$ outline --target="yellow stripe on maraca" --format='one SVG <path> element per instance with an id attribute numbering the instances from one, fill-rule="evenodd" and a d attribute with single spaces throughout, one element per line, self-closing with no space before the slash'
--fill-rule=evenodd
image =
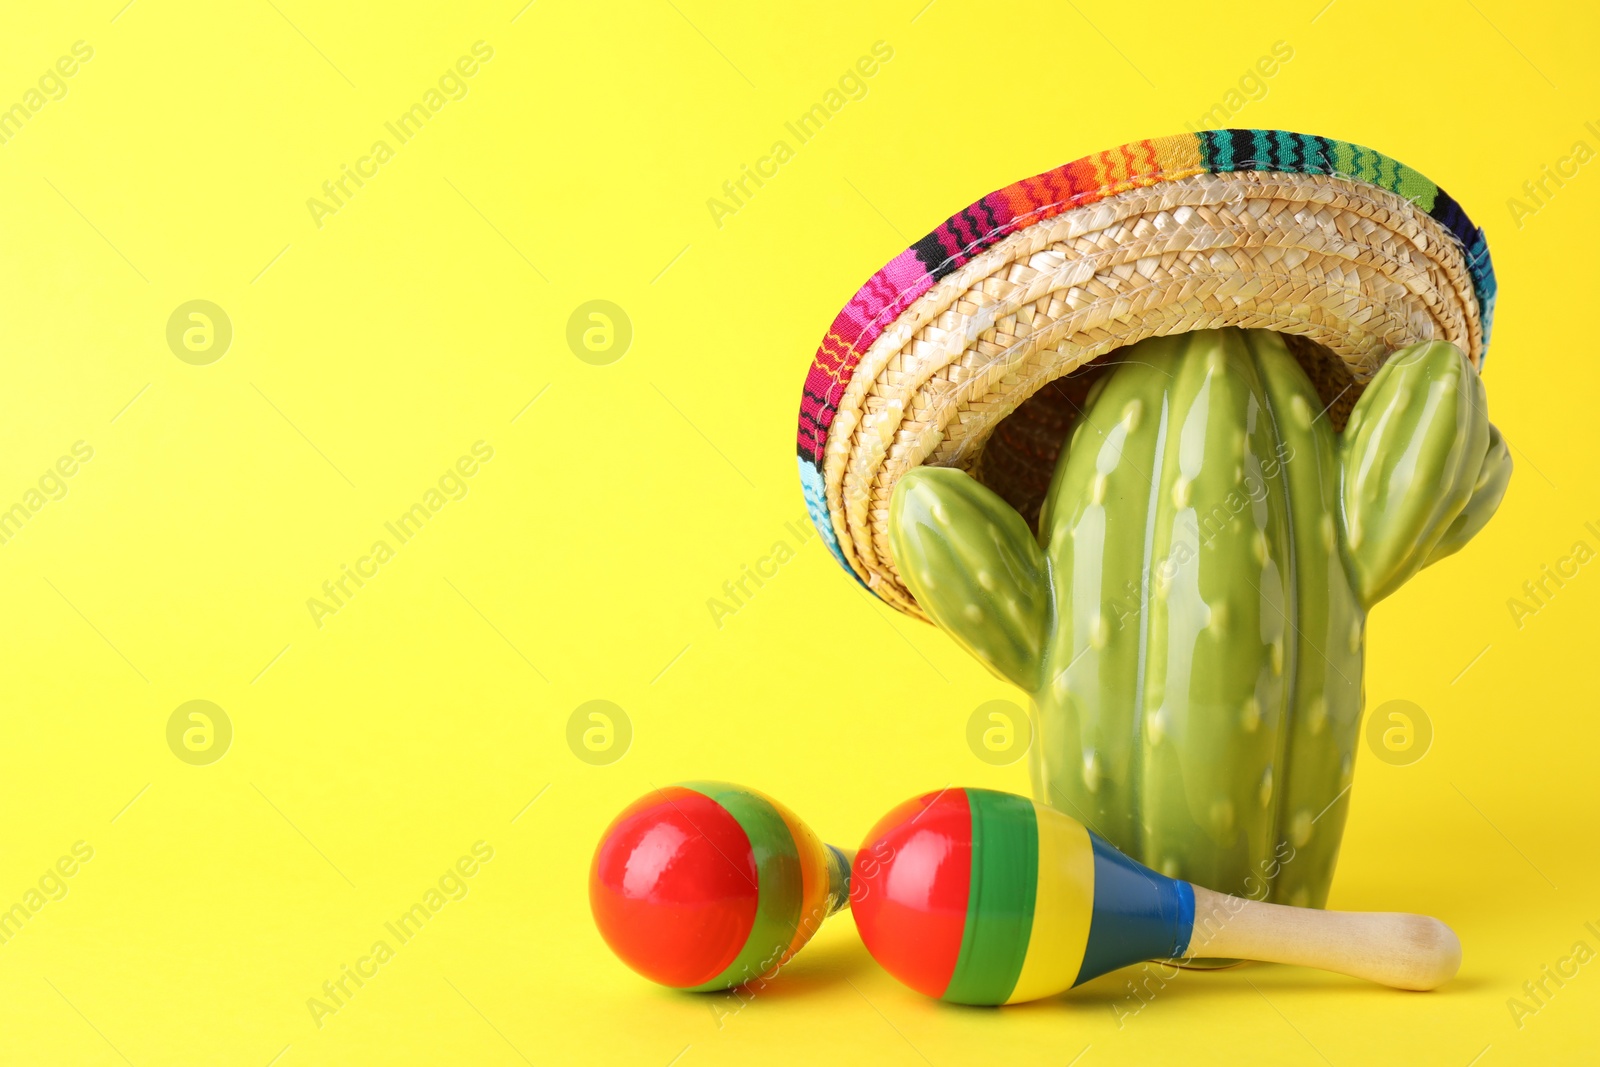
<path id="1" fill-rule="evenodd" d="M 1038 837 L 1038 867 L 1032 929 L 1021 971 L 1007 1004 L 1053 995 L 1074 985 L 1082 965 L 1093 913 L 1094 889 L 1094 855 L 1089 833 L 1082 824 L 1050 808 L 1035 803 Z"/>
<path id="2" fill-rule="evenodd" d="M 824 845 L 809 828 L 785 807 L 761 794 L 782 818 L 795 843 L 801 867 L 802 885 L 800 914 L 793 940 L 779 961 L 779 965 L 785 962 L 809 940 L 828 913 L 829 897 L 829 880 Z"/>

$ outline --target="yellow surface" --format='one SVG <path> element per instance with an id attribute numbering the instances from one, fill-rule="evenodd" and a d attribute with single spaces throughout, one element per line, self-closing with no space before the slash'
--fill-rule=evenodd
<path id="1" fill-rule="evenodd" d="M 1094 861 L 1090 835 L 1082 823 L 1042 806 L 1037 811 L 1038 841 L 1038 872 L 1033 921 L 1025 959 L 1008 1003 L 1022 1003 L 1069 989 L 1082 967 L 1093 911 L 1094 889 Z"/>
<path id="2" fill-rule="evenodd" d="M 1600 477 L 1595 468 L 1594 248 L 1600 247 L 1600 101 L 1593 11 L 1487 0 L 1419 6 L 1356 0 L 1270 5 L 1041 4 L 1007 13 L 966 1 L 781 6 L 658 0 L 614 7 L 545 0 L 403 5 L 102 0 L 7 6 L 0 30 L 0 101 L 21 101 L 79 40 L 93 49 L 1 146 L 0 504 L 40 504 L 0 548 L 7 700 L 0 760 L 0 901 L 40 905 L 0 948 L 0 1061 L 8 1064 L 715 1063 L 1551 1063 L 1590 1060 L 1600 987 L 1600 873 L 1594 779 Z M 1361 753 L 1334 907 L 1428 911 L 1454 924 L 1467 951 L 1460 980 L 1434 995 L 1403 995 L 1320 974 L 1267 966 L 1174 978 L 1114 974 L 1064 997 L 1004 1011 L 949 1009 L 902 989 L 868 959 L 843 915 L 749 1003 L 653 989 L 611 958 L 589 922 L 584 880 L 598 830 L 652 784 L 721 777 L 765 789 L 845 847 L 899 800 L 950 782 L 1026 790 L 1025 763 L 993 768 L 966 747 L 967 716 L 1008 692 L 937 632 L 868 602 L 804 530 L 793 430 L 802 372 L 836 309 L 874 269 L 956 208 L 1000 185 L 1127 139 L 1181 130 L 1217 105 L 1233 124 L 1303 129 L 1373 145 L 1441 180 L 1489 230 L 1503 292 L 1486 381 L 1518 467 L 1502 513 L 1467 550 L 1411 582 L 1371 620 L 1368 705 L 1409 699 L 1433 725 L 1427 756 L 1403 767 Z M 224 308 L 233 338 L 221 360 L 192 366 L 167 346 L 168 317 L 192 299 Z M 568 349 L 568 317 L 592 299 L 625 308 L 633 341 L 620 361 Z M 806 144 L 785 131 L 881 40 L 894 51 Z M 493 48 L 407 142 L 385 131 L 481 41 Z M 624 709 L 577 723 L 578 748 L 633 734 L 624 759 L 596 766 L 568 749 L 568 716 L 591 699 Z M 731 214 L 706 206 L 747 165 L 777 171 Z M 222 760 L 191 765 L 222 742 L 221 720 L 168 719 L 188 700 L 212 701 L 233 726 Z M 368 173 L 333 212 L 306 205 L 349 166 Z M 1507 608 L 1549 565 L 1570 575 L 1532 611 Z M 318 616 L 306 604 L 348 566 L 369 576 Z M 1508 205 L 1548 165 L 1568 175 L 1540 204 Z M 432 516 L 403 542 L 385 528 L 420 502 Z M 1294 55 L 1257 83 L 1249 72 L 1280 40 Z M 1550 993 L 1515 1019 L 1507 1001 L 1541 979 Z M 333 1012 L 307 1006 L 340 979 L 351 992 Z"/>

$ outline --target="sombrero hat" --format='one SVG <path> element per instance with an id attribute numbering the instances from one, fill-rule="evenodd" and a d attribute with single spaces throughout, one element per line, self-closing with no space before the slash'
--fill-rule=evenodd
<path id="1" fill-rule="evenodd" d="M 1490 333 L 1496 286 L 1485 237 L 1450 196 L 1418 172 L 1366 147 L 1287 131 L 1234 129 L 1141 140 L 1080 159 L 992 193 L 950 218 L 870 277 L 834 320 L 806 377 L 799 419 L 799 468 L 810 515 L 837 560 L 879 598 L 912 615 L 922 615 L 894 569 L 887 528 L 890 495 L 901 475 L 921 464 L 964 468 L 1031 518 L 1044 494 L 1072 410 L 1097 357 L 1147 337 L 1230 325 L 1284 332 L 1339 427 L 1365 384 L 1394 350 L 1420 340 L 1449 340 L 1480 368 Z M 1058 389 L 1042 388 L 1083 367 Z"/>

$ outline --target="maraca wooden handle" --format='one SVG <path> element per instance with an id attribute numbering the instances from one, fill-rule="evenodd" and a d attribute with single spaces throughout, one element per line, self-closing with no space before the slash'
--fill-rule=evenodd
<path id="1" fill-rule="evenodd" d="M 1190 956 L 1233 957 L 1305 966 L 1332 971 L 1402 989 L 1426 990 L 1438 987 L 1458 973 L 1462 946 L 1453 931 L 1438 919 L 1411 914 L 1339 912 L 1290 907 L 1232 897 L 1194 886 L 1195 916 L 1188 952 Z"/>

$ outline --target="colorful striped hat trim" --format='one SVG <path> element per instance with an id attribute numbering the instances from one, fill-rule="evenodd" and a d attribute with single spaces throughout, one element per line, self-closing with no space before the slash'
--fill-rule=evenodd
<path id="1" fill-rule="evenodd" d="M 989 194 L 953 216 L 880 269 L 839 312 L 817 352 L 803 389 L 797 441 L 799 470 L 810 515 L 836 559 L 872 591 L 903 610 L 916 611 L 896 590 L 882 588 L 880 568 L 857 561 L 851 543 L 862 531 L 853 530 L 839 489 L 840 467 L 871 461 L 841 454 L 846 443 L 832 440 L 842 406 L 846 411 L 843 433 L 892 436 L 891 428 L 864 427 L 864 415 L 849 409 L 861 387 L 850 388 L 869 350 L 881 339 L 901 343 L 899 324 L 932 289 L 1007 239 L 1053 218 L 1143 189 L 1207 175 L 1252 175 L 1229 183 L 1268 182 L 1276 175 L 1324 177 L 1330 203 L 1352 184 L 1393 194 L 1401 214 L 1407 201 L 1419 219 L 1406 227 L 1412 246 L 1401 255 L 1415 258 L 1441 292 L 1417 294 L 1431 308 L 1440 307 L 1454 328 L 1410 322 L 1412 332 L 1440 331 L 1463 346 L 1479 367 L 1491 335 L 1496 285 L 1486 239 L 1453 198 L 1420 173 L 1384 155 L 1355 144 L 1286 131 L 1226 129 L 1137 141 L 1083 158 Z M 1147 308 L 1129 313 L 1129 338 L 1196 328 L 1191 320 Z M 1380 347 L 1397 332 L 1392 325 L 1383 337 L 1354 337 L 1349 349 Z M 1458 270 L 1469 307 L 1445 290 Z M 1354 365 L 1357 382 L 1364 382 L 1375 366 Z M 1350 321 L 1356 331 L 1367 316 L 1359 310 Z M 871 440 L 864 447 L 881 452 L 887 443 Z M 1309 301 L 1325 299 L 1313 283 Z M 1135 303 L 1159 303 L 1148 295 Z M 891 373 L 876 365 L 869 374 Z"/>

